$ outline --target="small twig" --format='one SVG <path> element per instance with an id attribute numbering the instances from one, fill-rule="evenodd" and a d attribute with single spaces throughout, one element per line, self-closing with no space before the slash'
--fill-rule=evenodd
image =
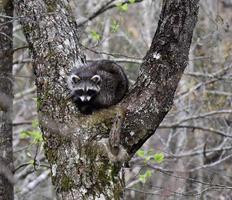
<path id="1" fill-rule="evenodd" d="M 36 151 L 34 156 L 33 163 L 34 170 L 36 171 L 38 169 L 35 167 L 39 166 L 37 159 L 38 152 L 40 145 L 40 143 L 37 143 L 36 147 Z"/>
<path id="2" fill-rule="evenodd" d="M 1 33 L 4 37 L 8 38 L 12 43 L 13 41 L 13 39 L 9 36 L 6 34 L 2 32 L 0 32 L 0 35 Z"/>
<path id="3" fill-rule="evenodd" d="M 34 61 L 30 58 L 22 60 L 17 60 L 13 62 L 13 65 L 18 64 L 32 63 Z"/>
<path id="4" fill-rule="evenodd" d="M 170 125 L 168 124 L 166 125 L 160 125 L 159 128 L 160 129 L 178 128 L 185 128 L 192 129 L 196 129 L 209 132 L 219 135 L 223 137 L 227 137 L 232 138 L 232 135 L 229 135 L 221 131 L 213 129 L 213 128 L 204 127 L 191 125 L 184 125 L 170 124 Z"/>
<path id="5" fill-rule="evenodd" d="M 213 83 L 224 78 L 223 76 L 228 70 L 232 68 L 232 64 L 214 73 L 206 75 L 208 76 L 206 77 L 210 79 L 209 80 L 199 83 L 193 87 L 183 92 L 180 92 L 182 93 L 176 95 L 176 100 L 182 99 L 190 94 L 195 91 L 199 89 L 203 86 L 205 86 Z"/>
<path id="6" fill-rule="evenodd" d="M 87 50 L 96 54 L 103 54 L 108 55 L 114 57 L 120 57 L 132 59 L 139 59 L 137 57 L 129 56 L 117 53 L 112 53 L 101 51 L 97 51 L 91 48 L 92 47 L 87 47 L 82 44 L 80 44 L 81 46 L 82 47 Z"/>
<path id="7" fill-rule="evenodd" d="M 25 163 L 24 163 L 20 165 L 14 169 L 14 173 L 15 173 L 20 169 L 29 165 L 31 165 L 31 163 L 29 162 Z"/>
<path id="8" fill-rule="evenodd" d="M 34 189 L 42 182 L 47 179 L 50 173 L 50 170 L 47 170 L 45 171 L 36 178 L 36 179 L 32 181 L 23 189 L 21 194 L 24 195 L 28 193 L 30 191 Z"/>
<path id="9" fill-rule="evenodd" d="M 186 157 L 191 157 L 195 156 L 202 155 L 204 154 L 204 150 L 199 150 L 201 151 L 195 151 L 187 153 L 184 153 L 176 155 L 165 155 L 165 159 L 180 159 Z M 231 151 L 232 149 L 232 147 L 230 146 L 226 147 L 223 147 L 225 148 L 219 147 L 211 149 L 207 149 L 206 148 L 205 153 L 212 153 L 222 151 Z"/>
<path id="10" fill-rule="evenodd" d="M 86 18 L 78 23 L 77 22 L 77 27 L 80 27 L 87 23 L 87 22 L 92 20 L 103 13 L 110 9 L 117 7 L 117 4 L 110 4 L 112 3 L 116 0 L 112 0 L 108 2 L 93 13 L 91 14 Z M 127 4 L 131 3 L 129 2 L 131 1 L 127 0 L 123 2 L 121 2 L 122 5 Z M 136 1 L 133 3 L 138 3 L 144 1 L 142 0 L 135 0 Z"/>
<path id="11" fill-rule="evenodd" d="M 13 49 L 13 53 L 14 52 L 24 49 L 22 50 L 27 49 L 30 47 L 28 46 L 23 46 Z"/>
<path id="12" fill-rule="evenodd" d="M 190 120 L 194 120 L 208 117 L 213 115 L 228 114 L 232 114 L 232 110 L 221 110 L 217 111 L 212 111 L 210 112 L 197 115 L 186 118 L 183 119 L 172 125 L 178 125 L 185 122 Z"/>
<path id="13" fill-rule="evenodd" d="M 132 63 L 141 64 L 143 61 L 140 59 L 136 59 L 122 58 L 115 58 L 111 59 L 113 58 L 108 58 L 108 60 L 119 63 Z M 87 61 L 94 61 L 103 60 L 101 59 L 92 59 L 90 60 Z"/>
<path id="14" fill-rule="evenodd" d="M 36 86 L 33 87 L 28 89 L 22 92 L 19 92 L 14 95 L 14 99 L 19 99 L 27 95 L 34 93 L 36 90 Z"/>

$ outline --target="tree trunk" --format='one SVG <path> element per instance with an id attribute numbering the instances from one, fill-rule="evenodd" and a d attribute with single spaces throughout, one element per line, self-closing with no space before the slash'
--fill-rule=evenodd
<path id="1" fill-rule="evenodd" d="M 129 160 L 142 145 L 154 132 L 172 106 L 175 90 L 188 61 L 188 54 L 193 32 L 197 18 L 199 0 L 184 0 L 180 1 L 174 0 L 164 0 L 159 23 L 150 48 L 145 57 L 140 69 L 140 74 L 133 88 L 122 102 L 118 105 L 108 109 L 99 111 L 87 116 L 80 115 L 69 99 L 65 77 L 72 67 L 83 61 L 78 40 L 78 31 L 72 17 L 68 3 L 64 0 L 35 0 L 31 1 L 25 0 L 16 0 L 16 11 L 19 16 L 26 17 L 21 20 L 27 40 L 33 53 L 38 99 L 38 110 L 40 121 L 40 125 L 44 135 L 46 155 L 51 166 L 53 183 L 57 191 L 58 198 L 66 200 L 75 199 L 118 199 L 122 198 L 124 185 L 123 176 L 119 173 L 122 163 Z M 120 145 L 115 149 L 110 148 L 115 134 L 121 134 Z"/>
<path id="2" fill-rule="evenodd" d="M 13 160 L 12 137 L 12 118 L 13 96 L 13 81 L 12 74 L 13 52 L 13 39 L 12 35 L 13 27 L 12 23 L 13 11 L 13 6 L 12 1 L 1 1 L 0 6 L 0 11 L 1 15 L 0 20 L 0 200 L 13 200 L 14 195 L 13 186 L 13 177 L 12 173 L 13 167 Z"/>

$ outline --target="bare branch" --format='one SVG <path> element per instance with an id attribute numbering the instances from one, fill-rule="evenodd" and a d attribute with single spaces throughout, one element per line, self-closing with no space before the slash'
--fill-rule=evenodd
<path id="1" fill-rule="evenodd" d="M 192 120 L 200 119 L 216 115 L 221 115 L 225 114 L 229 115 L 227 114 L 232 114 L 232 110 L 216 110 L 218 111 L 213 111 L 206 113 L 201 114 L 193 116 L 191 116 L 187 118 L 182 119 L 175 123 L 177 125 L 181 124 L 187 121 Z"/>
<path id="2" fill-rule="evenodd" d="M 117 7 L 117 3 L 115 4 L 111 4 L 116 0 L 110 0 L 109 2 L 105 1 L 107 2 L 101 6 L 101 7 L 91 14 L 85 19 L 77 23 L 77 26 L 80 27 L 87 23 L 87 22 L 92 20 L 108 10 L 112 9 L 113 8 Z M 120 3 L 123 5 L 124 4 L 128 4 L 131 2 L 127 0 L 124 1 Z M 135 3 L 138 3 L 144 1 L 142 0 L 135 0 L 134 4 Z"/>
<path id="3" fill-rule="evenodd" d="M 26 187 L 26 188 L 23 189 L 21 193 L 23 195 L 24 195 L 33 190 L 42 182 L 47 179 L 50 173 L 50 170 L 47 170 L 45 171 L 41 174 L 34 180 L 29 183 Z"/>
<path id="4" fill-rule="evenodd" d="M 205 127 L 190 125 L 180 125 L 180 123 L 176 124 L 167 124 L 161 125 L 160 124 L 159 129 L 165 129 L 169 128 L 167 129 L 174 128 L 184 128 L 193 129 L 205 131 L 213 133 L 221 136 L 224 137 L 232 138 L 232 135 L 229 135 L 219 130 L 213 129 L 214 128 Z"/>

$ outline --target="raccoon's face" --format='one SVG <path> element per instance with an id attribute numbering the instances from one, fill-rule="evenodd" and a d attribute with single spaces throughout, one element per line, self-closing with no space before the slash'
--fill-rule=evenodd
<path id="1" fill-rule="evenodd" d="M 74 100 L 79 100 L 86 103 L 90 101 L 95 97 L 97 96 L 97 95 L 100 91 L 100 86 L 101 78 L 99 75 L 95 75 L 91 77 L 81 77 L 77 75 L 73 74 L 69 77 L 68 81 L 68 85 L 72 92 Z"/>

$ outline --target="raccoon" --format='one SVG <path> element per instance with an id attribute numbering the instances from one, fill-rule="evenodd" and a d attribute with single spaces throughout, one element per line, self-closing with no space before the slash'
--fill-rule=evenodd
<path id="1" fill-rule="evenodd" d="M 121 66 L 120 66 L 114 62 L 106 60 L 102 60 L 100 61 L 92 62 L 85 65 L 81 67 L 73 69 L 68 77 L 68 86 L 71 92 L 71 100 L 75 103 L 79 110 L 83 114 L 90 114 L 94 111 L 102 108 L 106 108 L 112 105 L 114 105 L 121 101 L 124 96 L 128 90 L 128 79 Z"/>

